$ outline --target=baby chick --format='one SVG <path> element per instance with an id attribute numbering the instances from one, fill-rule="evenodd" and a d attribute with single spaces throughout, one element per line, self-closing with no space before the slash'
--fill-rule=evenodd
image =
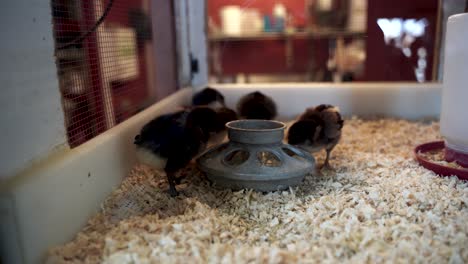
<path id="1" fill-rule="evenodd" d="M 238 119 L 236 112 L 226 107 L 222 107 L 215 110 L 217 115 L 216 118 L 216 125 L 214 133 L 212 133 L 210 138 L 209 145 L 208 147 L 215 146 L 220 144 L 224 142 L 227 138 L 227 133 L 225 125 L 227 123 Z"/>
<path id="2" fill-rule="evenodd" d="M 221 107 L 216 109 L 215 110 L 217 115 L 216 116 L 216 123 L 215 132 L 220 132 L 225 130 L 226 129 L 225 124 L 231 121 L 237 120 L 238 118 L 237 113 L 233 110 L 229 108 L 225 107 Z"/>
<path id="3" fill-rule="evenodd" d="M 169 114 L 163 115 L 151 121 L 142 128 L 140 133 L 135 137 L 134 142 L 136 146 L 137 157 L 140 162 L 148 165 L 156 169 L 165 170 L 169 184 L 169 194 L 174 197 L 178 194 L 175 185 L 175 176 L 176 172 L 185 167 L 193 158 L 204 150 L 207 142 L 211 133 L 215 131 L 219 126 L 216 112 L 208 107 L 198 107 L 191 110 L 184 110 Z"/>
<path id="4" fill-rule="evenodd" d="M 230 121 L 237 120 L 237 113 L 231 109 L 227 108 L 225 105 L 224 96 L 218 91 L 212 88 L 208 87 L 193 95 L 192 101 L 193 107 L 203 106 L 208 107 L 216 111 L 217 114 L 218 126 L 216 133 L 225 129 L 224 124 Z M 189 109 L 192 107 L 188 107 L 185 109 Z"/>
<path id="5" fill-rule="evenodd" d="M 289 129 L 287 137 L 288 144 L 296 145 L 310 152 L 315 152 L 325 148 L 326 152 L 326 159 L 322 167 L 331 168 L 329 163 L 330 153 L 340 140 L 341 136 L 341 132 L 344 122 L 337 108 L 331 105 L 322 104 L 313 108 L 308 108 Z"/>
<path id="6" fill-rule="evenodd" d="M 271 97 L 266 96 L 257 90 L 256 92 L 250 93 L 242 97 L 239 101 L 237 105 L 237 109 L 240 117 L 247 119 L 261 119 L 270 120 L 274 118 L 277 114 L 277 108 L 275 103 Z"/>
<path id="7" fill-rule="evenodd" d="M 218 91 L 212 88 L 208 87 L 195 94 L 194 95 L 192 99 L 192 105 L 195 106 L 207 106 L 214 109 L 217 108 L 226 106 L 225 105 L 225 100 L 223 95 Z"/>

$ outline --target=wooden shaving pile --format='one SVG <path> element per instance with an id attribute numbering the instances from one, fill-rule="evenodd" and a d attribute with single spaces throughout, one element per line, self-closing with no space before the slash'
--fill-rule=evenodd
<path id="1" fill-rule="evenodd" d="M 49 250 L 47 263 L 292 263 L 340 263 L 345 262 L 372 263 L 376 262 L 463 263 L 468 261 L 468 183 L 453 177 L 440 177 L 421 167 L 413 160 L 412 151 L 416 144 L 440 139 L 438 122 L 414 122 L 386 119 L 364 121 L 354 118 L 346 121 L 342 140 L 333 153 L 331 162 L 336 171 L 324 171 L 307 176 L 303 184 L 288 191 L 263 194 L 248 190 L 235 192 L 213 188 L 193 165 L 183 172 L 188 176 L 178 188 L 182 192 L 178 198 L 170 198 L 166 192 L 167 186 L 165 176 L 139 165 L 122 184 L 103 204 L 102 212 L 93 217 L 72 242 Z M 324 152 L 316 155 L 320 164 L 323 159 Z"/>
<path id="2" fill-rule="evenodd" d="M 445 161 L 445 149 L 438 149 L 440 150 L 435 150 L 422 153 L 419 153 L 422 157 L 428 160 L 441 165 L 464 170 L 465 168 L 458 164 L 454 161 L 453 162 L 449 162 Z"/>

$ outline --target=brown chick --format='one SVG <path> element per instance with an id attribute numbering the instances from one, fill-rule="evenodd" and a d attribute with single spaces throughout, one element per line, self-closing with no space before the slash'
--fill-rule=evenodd
<path id="1" fill-rule="evenodd" d="M 297 146 L 311 152 L 316 152 L 322 149 L 326 149 L 326 158 L 322 167 L 331 168 L 330 163 L 329 165 L 330 154 L 341 138 L 341 132 L 344 122 L 337 108 L 331 105 L 322 104 L 312 108 L 308 108 L 289 129 L 287 137 L 287 140 L 289 144 Z"/>

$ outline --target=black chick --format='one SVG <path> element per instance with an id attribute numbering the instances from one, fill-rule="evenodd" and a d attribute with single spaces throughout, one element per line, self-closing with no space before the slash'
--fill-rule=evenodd
<path id="1" fill-rule="evenodd" d="M 218 91 L 212 88 L 207 87 L 193 96 L 192 102 L 194 107 L 201 106 L 205 106 L 210 108 L 216 111 L 217 115 L 217 123 L 218 127 L 216 128 L 216 132 L 219 132 L 225 129 L 225 123 L 238 119 L 237 114 L 235 111 L 225 106 L 224 96 Z"/>
<path id="2" fill-rule="evenodd" d="M 218 145 L 222 143 L 226 140 L 226 128 L 225 124 L 231 121 L 237 120 L 238 118 L 236 112 L 226 107 L 222 107 L 215 110 L 217 115 L 216 118 L 216 122 L 215 133 L 212 133 L 210 138 L 209 147 Z"/>
<path id="3" fill-rule="evenodd" d="M 194 95 L 192 99 L 192 105 L 195 106 L 207 106 L 214 109 L 214 108 L 225 107 L 225 100 L 223 95 L 218 91 L 212 88 L 208 87 L 206 88 L 205 88 L 201 91 L 195 94 Z"/>
<path id="4" fill-rule="evenodd" d="M 265 95 L 260 92 L 256 91 L 257 92 L 250 93 L 242 97 L 239 101 L 237 105 L 237 109 L 240 117 L 247 119 L 261 119 L 270 120 L 276 117 L 277 113 L 277 108 L 275 103 L 272 98 Z"/>
<path id="5" fill-rule="evenodd" d="M 238 119 L 237 113 L 233 110 L 229 108 L 225 107 L 222 107 L 215 109 L 217 115 L 216 116 L 216 123 L 215 132 L 220 132 L 225 130 L 225 124 L 231 121 L 233 121 Z"/>
<path id="6" fill-rule="evenodd" d="M 341 133 L 344 122 L 337 108 L 331 105 L 322 104 L 313 108 L 308 108 L 289 129 L 287 137 L 288 143 L 292 145 L 296 145 L 310 152 L 315 152 L 324 148 L 326 151 L 326 159 L 322 167 L 331 168 L 329 163 L 330 153 L 337 144 L 341 137 Z"/>
<path id="7" fill-rule="evenodd" d="M 169 114 L 163 115 L 151 121 L 142 128 L 140 134 L 136 136 L 134 141 L 137 151 L 137 157 L 139 161 L 152 167 L 166 172 L 169 185 L 169 195 L 174 196 L 178 195 L 175 185 L 175 173 L 186 166 L 194 157 L 205 149 L 210 133 L 214 132 L 219 125 L 217 123 L 217 115 L 215 111 L 206 107 L 200 107 L 190 110 L 184 110 Z"/>

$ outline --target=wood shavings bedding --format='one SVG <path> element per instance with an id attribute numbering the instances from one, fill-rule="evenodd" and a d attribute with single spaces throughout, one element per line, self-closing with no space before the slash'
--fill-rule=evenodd
<path id="1" fill-rule="evenodd" d="M 422 153 L 417 153 L 419 154 L 426 159 L 435 163 L 446 166 L 458 169 L 465 169 L 464 167 L 456 163 L 455 161 L 451 162 L 447 162 L 445 159 L 445 149 L 437 149 L 439 150 L 435 150 Z"/>
<path id="2" fill-rule="evenodd" d="M 364 120 L 354 118 L 346 121 L 342 140 L 332 154 L 331 163 L 337 171 L 326 171 L 307 176 L 303 184 L 287 191 L 264 194 L 248 190 L 235 192 L 213 188 L 193 166 L 184 171 L 188 176 L 178 188 L 182 194 L 175 199 L 168 196 L 166 178 L 145 167 L 137 166 L 117 190 L 106 200 L 100 213 L 90 219 L 86 227 L 70 243 L 50 249 L 46 263 L 281 263 L 352 262 L 363 263 L 386 262 L 402 262 L 463 263 L 468 261 L 468 207 L 468 183 L 453 177 L 440 177 L 421 167 L 413 160 L 412 151 L 416 144 L 440 139 L 438 122 L 413 122 L 392 119 Z M 319 163 L 323 161 L 324 153 L 316 155 Z"/>

